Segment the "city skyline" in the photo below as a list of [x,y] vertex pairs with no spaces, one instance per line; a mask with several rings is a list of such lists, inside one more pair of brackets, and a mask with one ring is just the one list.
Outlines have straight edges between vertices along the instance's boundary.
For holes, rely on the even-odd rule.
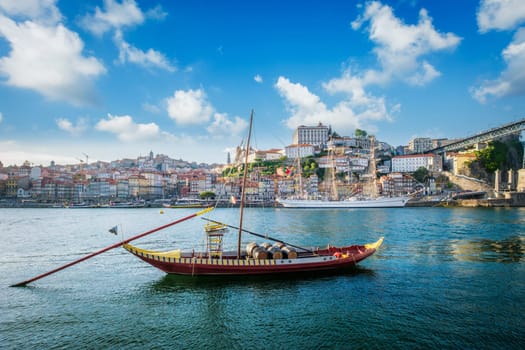
[[300,125],[327,124],[340,134],[350,136],[357,127],[394,146],[405,145],[414,137],[459,138],[522,118],[525,105],[525,3],[519,0],[483,0],[463,3],[422,1],[297,2],[234,2],[211,1],[179,3],[124,0],[105,0],[79,4],[73,1],[27,0],[15,2],[0,0],[0,161],[7,166],[25,162],[46,165],[52,160],[58,163],[76,163],[88,153],[90,161],[108,161],[145,155],[151,150],[173,158],[202,163],[225,163],[227,151],[235,148],[246,133],[250,111],[255,110],[254,146],[260,149],[283,148],[292,143],[293,130]]

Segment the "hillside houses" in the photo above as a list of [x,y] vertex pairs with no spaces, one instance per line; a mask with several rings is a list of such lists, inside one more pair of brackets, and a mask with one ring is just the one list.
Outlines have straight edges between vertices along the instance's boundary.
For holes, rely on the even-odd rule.
[[[261,150],[251,149],[248,155],[248,161],[259,165],[250,167],[250,176],[247,187],[247,199],[253,202],[273,202],[276,197],[299,196],[319,197],[330,187],[326,182],[330,172],[334,173],[335,182],[345,196],[363,192],[369,182],[375,182],[377,194],[398,195],[412,192],[417,184],[410,175],[422,166],[432,173],[443,171],[443,160],[438,155],[411,153],[434,147],[436,143],[443,144],[446,140],[414,139],[403,150],[405,154],[397,155],[395,149],[389,145],[363,133],[356,136],[340,136],[332,132],[330,127],[320,123],[315,126],[299,126],[293,136],[294,143],[280,149]],[[0,162],[0,198],[29,199],[46,203],[103,203],[136,200],[154,201],[161,200],[174,200],[182,198],[197,199],[204,193],[211,193],[222,199],[240,197],[239,167],[235,167],[237,176],[223,173],[225,166],[210,166],[172,159],[166,155],[150,153],[144,156],[111,161],[60,165],[53,162],[48,166],[36,166],[27,162],[20,166],[4,167]],[[450,154],[446,161],[458,172],[475,156],[471,153]],[[237,148],[236,160],[244,159],[244,151]],[[374,164],[371,156],[375,155]]]

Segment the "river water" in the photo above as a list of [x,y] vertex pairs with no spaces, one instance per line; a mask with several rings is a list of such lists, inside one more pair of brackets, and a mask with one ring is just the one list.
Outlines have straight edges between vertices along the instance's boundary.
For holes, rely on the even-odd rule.
[[[373,242],[384,235],[384,244],[375,255],[365,260],[353,271],[338,275],[288,277],[200,278],[169,276],[134,257],[119,247],[23,287],[9,286],[55,268],[112,244],[196,212],[189,209],[28,209],[0,209],[0,237],[2,244],[0,259],[0,349],[132,349],[136,348],[291,349],[428,348],[451,349],[525,349],[525,209],[408,208],[396,209],[310,210],[249,208],[246,212],[244,228],[307,247]],[[203,220],[196,218],[135,241],[136,246],[157,250],[182,248],[199,250],[204,243]],[[216,209],[210,217],[236,226],[236,209]],[[227,236],[226,248],[235,248],[238,236],[233,232]],[[107,231],[116,225],[120,232],[117,237]],[[255,238],[244,236],[246,243]]]

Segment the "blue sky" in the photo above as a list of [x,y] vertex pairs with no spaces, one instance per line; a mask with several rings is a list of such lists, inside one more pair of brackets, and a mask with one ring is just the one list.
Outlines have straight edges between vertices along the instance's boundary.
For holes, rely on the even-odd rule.
[[5,166],[29,161],[34,164],[75,163],[89,155],[89,161],[131,158],[153,152],[197,162],[226,162],[226,152],[238,145],[246,133],[250,111],[254,109],[254,146],[260,149],[282,148],[292,142],[293,130],[300,125],[328,124],[341,135],[352,135],[357,127],[394,146],[407,144],[412,137],[459,138],[525,117],[525,2],[521,0],[435,1],[429,0],[369,1],[161,1],[127,0],[80,1],[72,0],[0,0],[0,160]]

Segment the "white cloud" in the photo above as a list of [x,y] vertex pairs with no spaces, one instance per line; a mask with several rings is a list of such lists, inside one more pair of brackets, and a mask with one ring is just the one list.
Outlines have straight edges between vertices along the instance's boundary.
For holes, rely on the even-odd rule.
[[208,132],[214,136],[218,137],[229,136],[234,136],[239,135],[244,132],[248,124],[245,120],[237,116],[234,117],[233,120],[229,119],[226,113],[215,113],[213,123],[207,128]]
[[123,64],[127,62],[133,63],[148,68],[158,68],[173,72],[176,70],[163,53],[151,48],[146,51],[144,51],[130,44],[124,39],[123,34],[124,29],[142,24],[146,18],[150,18],[158,20],[164,19],[167,15],[159,5],[147,11],[145,15],[134,0],[124,0],[120,3],[113,0],[104,0],[104,9],[96,7],[94,15],[86,15],[80,22],[84,28],[97,35],[102,35],[109,31],[115,31],[114,36],[114,42],[119,51],[119,62]]
[[146,67],[153,67],[163,69],[173,73],[176,69],[175,68],[162,53],[159,52],[150,48],[147,52],[145,52],[129,44],[123,39],[121,31],[117,29],[114,39],[115,43],[119,50],[119,59],[120,63],[131,62]]
[[3,115],[0,111],[0,123],[2,123],[3,119]]
[[87,123],[85,119],[84,118],[80,118],[77,122],[76,126],[69,120],[65,118],[60,118],[56,120],[57,125],[60,129],[65,131],[71,134],[72,135],[77,136],[81,134],[85,131],[87,127]]
[[368,24],[366,28],[369,34],[369,39],[377,45],[374,50],[381,68],[380,72],[370,71],[363,74],[365,84],[372,83],[384,84],[394,79],[398,79],[413,85],[424,85],[441,74],[427,61],[422,59],[423,56],[442,50],[455,48],[459,43],[461,39],[452,33],[441,34],[434,27],[432,21],[425,9],[420,9],[418,25],[407,25],[394,15],[391,7],[375,1],[367,4],[363,14],[352,22],[352,28],[356,30]]
[[214,140],[214,147],[210,148],[209,143],[191,136],[186,135],[166,137],[162,133],[161,137],[155,139],[141,140],[126,143],[125,147],[117,146],[115,139],[107,139],[93,138],[87,139],[83,138],[63,140],[59,139],[50,139],[43,143],[38,139],[20,141],[0,140],[0,160],[5,166],[17,164],[21,165],[26,160],[37,165],[49,165],[52,160],[59,164],[79,164],[78,158],[83,158],[81,153],[88,152],[90,161],[109,161],[126,158],[132,159],[150,152],[167,154],[172,158],[200,162],[214,163],[226,161],[226,154],[224,150],[231,145],[232,139]]
[[195,90],[187,90],[189,91],[179,90],[175,91],[172,97],[167,98],[167,108],[169,116],[179,124],[201,124],[209,121],[213,112],[213,108],[207,100],[205,92],[201,89]]
[[167,17],[168,13],[164,11],[161,5],[158,5],[153,8],[147,11],[145,16],[148,18],[159,20],[163,20]]
[[433,66],[426,61],[423,61],[421,65],[421,70],[417,72],[412,76],[408,78],[408,82],[412,85],[417,85],[421,86],[426,84],[426,83],[431,81],[442,74],[436,70]]
[[56,6],[56,0],[0,0],[0,10],[4,11],[9,16],[17,16],[27,18],[47,24],[53,24],[57,23],[61,20],[61,16],[60,12]]
[[143,103],[142,108],[146,111],[154,114],[158,114],[161,113],[161,108],[158,106],[153,104],[147,103]]
[[[375,121],[391,119],[391,113],[399,109],[399,106],[395,106],[391,112],[387,111],[385,99],[367,95],[360,84],[358,79],[353,81],[357,83],[350,90],[349,98],[341,101],[330,109],[322,102],[318,96],[310,92],[308,88],[298,83],[293,83],[288,79],[284,77],[279,77],[275,86],[279,93],[286,100],[288,110],[291,114],[290,118],[286,120],[286,124],[290,129],[294,129],[300,125],[315,125],[320,122],[326,125],[330,125],[339,132],[343,132],[348,133],[352,132],[357,128],[365,128],[373,132],[377,128],[370,122]],[[329,90],[329,83],[324,87]],[[347,81],[352,81],[349,76]],[[331,84],[337,85],[336,81]]]
[[127,27],[132,27],[143,23],[145,19],[144,15],[134,0],[123,0],[122,3],[112,0],[104,0],[104,9],[102,10],[97,6],[93,15],[86,15],[81,21],[82,26],[96,35],[101,35],[115,28],[119,29]]
[[492,30],[507,30],[514,29],[525,20],[525,2],[522,0],[481,0],[480,6],[477,15],[477,19],[479,30],[483,33]]
[[54,26],[48,26],[38,23],[27,21],[19,24],[4,16],[0,15],[0,35],[6,38],[11,47],[10,55],[0,58],[0,72],[8,77],[7,84],[15,87],[31,89],[53,100],[63,100],[76,105],[86,105],[94,102],[94,95],[91,80],[106,72],[104,66],[96,58],[82,56],[83,42],[75,32],[71,32],[61,24]]
[[521,28],[516,33],[512,41],[502,53],[503,58],[507,65],[506,69],[501,72],[499,78],[492,80],[486,80],[478,87],[474,87],[470,90],[474,98],[481,103],[485,103],[488,96],[491,95],[497,97],[525,94],[525,28]]
[[64,146],[56,148],[49,147],[50,142],[43,143],[40,141],[33,143],[30,141],[19,142],[12,140],[4,140],[0,142],[0,160],[5,166],[10,165],[22,165],[26,160],[35,165],[49,165],[52,160],[60,164],[71,164],[77,162],[75,157],[64,155]]
[[108,113],[108,118],[100,120],[95,127],[97,130],[104,131],[116,134],[119,140],[127,142],[154,139],[159,137],[161,133],[158,125],[154,123],[142,124],[134,122],[131,116],[126,115],[124,116],[114,116]]
[[394,15],[392,8],[377,1],[373,1],[358,7],[363,14],[350,24],[354,30],[364,28],[375,45],[373,50],[380,68],[363,70],[352,67],[345,69],[340,77],[334,78],[321,85],[331,95],[340,94],[344,95],[340,101],[329,107],[315,94],[299,83],[293,83],[281,76],[275,86],[285,100],[291,116],[286,120],[286,124],[291,130],[300,125],[314,125],[320,122],[330,125],[339,132],[351,133],[357,128],[364,128],[371,132],[375,132],[377,128],[375,124],[380,121],[391,121],[402,107],[398,104],[388,106],[384,97],[375,96],[366,89],[372,85],[384,85],[394,81],[403,81],[409,85],[420,86],[429,83],[441,74],[428,60],[427,56],[431,56],[434,52],[455,48],[462,39],[451,33],[441,33],[434,28],[432,21],[425,9],[420,10],[418,23],[414,25],[406,24]]
[[[472,96],[481,103],[486,103],[488,96],[500,97],[516,95],[521,95],[525,93],[525,28],[519,28],[515,34],[513,40],[502,52],[502,56],[506,64],[506,68],[501,72],[498,78],[491,80],[485,80],[478,86],[469,88]],[[485,33],[491,30],[512,30],[525,21],[525,3],[521,0],[482,0],[477,15],[478,25],[480,33]]]
[[254,81],[258,83],[262,83],[263,81],[263,79],[261,75],[258,74],[254,76]]

